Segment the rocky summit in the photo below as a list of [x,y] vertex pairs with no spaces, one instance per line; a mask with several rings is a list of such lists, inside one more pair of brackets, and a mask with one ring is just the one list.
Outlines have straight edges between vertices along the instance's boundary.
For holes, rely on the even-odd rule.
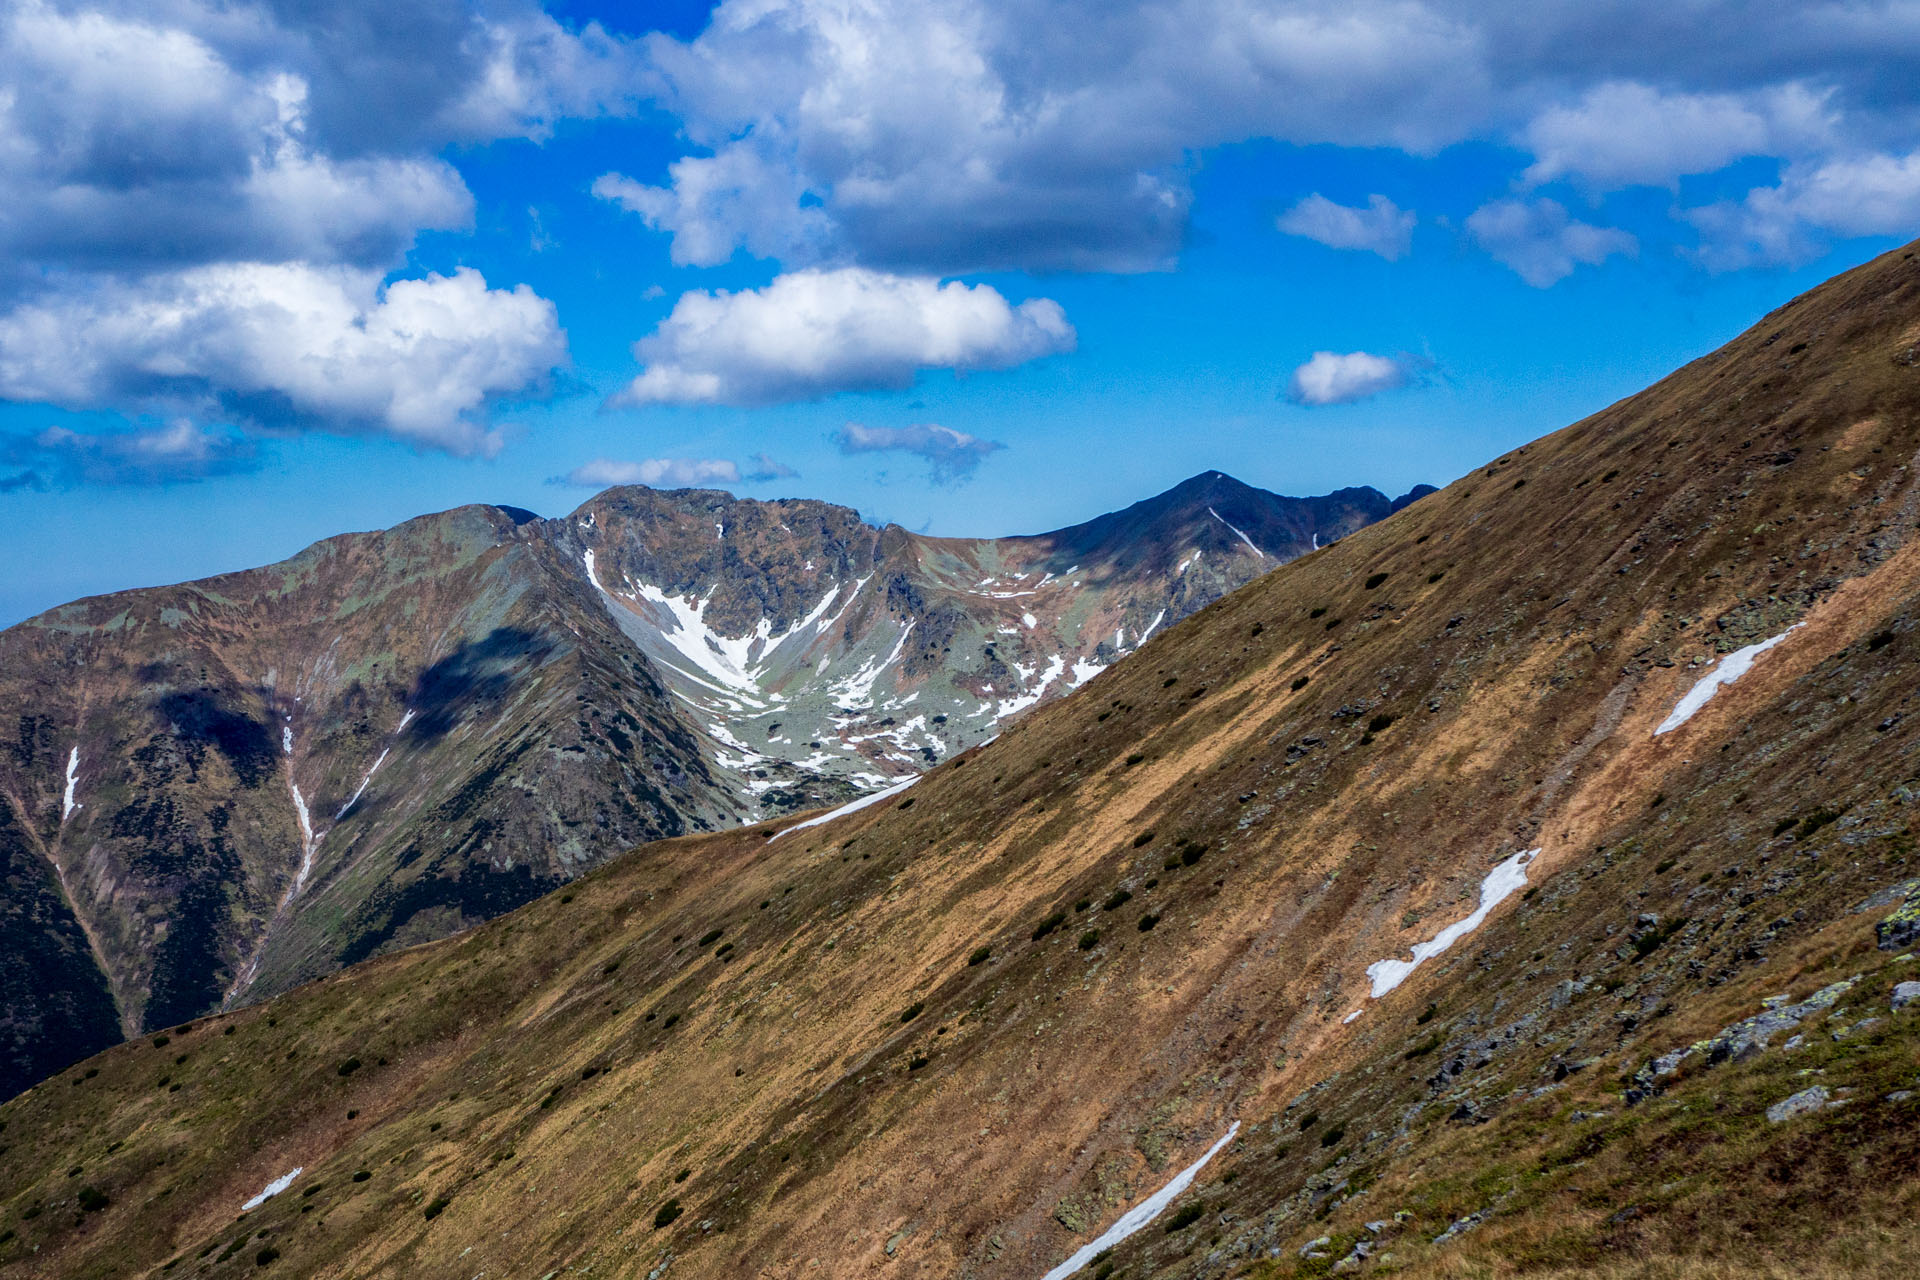
[[1122,512],[1050,534],[1002,539],[925,538],[819,501],[756,502],[715,491],[611,489],[560,520],[502,507],[464,507],[381,532],[334,537],[281,564],[188,584],[77,601],[0,633],[0,701],[8,709],[0,765],[0,972],[5,974],[0,1093],[10,1094],[111,1042],[259,999],[365,958],[444,935],[527,903],[634,843],[726,827],[886,788],[992,736],[1015,714],[1078,686],[1170,624],[1274,567],[1386,516],[1393,504],[1371,488],[1291,500],[1210,472]]

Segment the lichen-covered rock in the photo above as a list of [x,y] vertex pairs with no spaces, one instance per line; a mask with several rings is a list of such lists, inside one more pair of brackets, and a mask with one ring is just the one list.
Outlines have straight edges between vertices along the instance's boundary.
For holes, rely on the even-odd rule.
[[1900,951],[1920,940],[1920,887],[1910,891],[1902,904],[1876,925],[1877,946],[1884,951]]
[[1890,1003],[1891,1009],[1896,1012],[1920,1004],[1920,981],[1905,981],[1897,984],[1893,990]]
[[1823,1086],[1816,1085],[1788,1097],[1768,1108],[1767,1119],[1774,1124],[1782,1124],[1805,1115],[1814,1113],[1828,1107],[1830,1100],[1830,1091]]
[[1772,1036],[1797,1026],[1810,1015],[1831,1009],[1843,994],[1859,980],[1859,975],[1826,986],[1802,1001],[1788,1005],[1786,996],[1769,997],[1763,1003],[1763,1012],[1729,1026],[1710,1038],[1676,1049],[1652,1059],[1634,1075],[1625,1098],[1632,1105],[1657,1092],[1663,1082],[1689,1063],[1697,1061],[1711,1067],[1729,1061],[1744,1062],[1768,1048]]

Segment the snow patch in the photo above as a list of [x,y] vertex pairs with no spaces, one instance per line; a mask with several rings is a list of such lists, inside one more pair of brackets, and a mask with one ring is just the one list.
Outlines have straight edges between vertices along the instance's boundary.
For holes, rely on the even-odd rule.
[[1072,665],[1072,677],[1069,687],[1076,688],[1106,669],[1106,664],[1100,664],[1077,658]]
[[62,802],[62,822],[66,822],[73,812],[83,806],[74,799],[77,782],[78,750],[77,744],[71,748],[65,775],[65,786]]
[[1136,647],[1144,642],[1161,624],[1165,620],[1166,610],[1162,609],[1155,616],[1145,630],[1141,632],[1136,642]]
[[1078,1250],[1062,1263],[1047,1272],[1043,1280],[1063,1280],[1079,1271],[1100,1253],[1113,1247],[1147,1225],[1175,1199],[1187,1189],[1204,1166],[1236,1136],[1240,1124],[1235,1120],[1224,1135],[1197,1160],[1179,1173],[1163,1188],[1128,1211],[1103,1234]]
[[819,826],[886,800],[901,793],[919,781],[920,776],[916,775],[883,790],[850,802],[824,814],[783,829],[772,838],[777,839],[793,832]]
[[283,725],[282,736],[283,754],[291,755],[293,750],[293,732],[290,725]]
[[1710,701],[1721,687],[1731,684],[1749,671],[1757,657],[1780,643],[1805,623],[1798,623],[1776,636],[1725,655],[1710,673],[1695,683],[1670,714],[1654,731],[1654,736],[1664,735],[1682,726]]
[[302,1172],[304,1167],[296,1167],[294,1170],[272,1181],[259,1193],[241,1205],[241,1212],[246,1213],[259,1206],[269,1199],[285,1191]]
[[1037,625],[1037,617],[1029,611],[1023,613],[1021,619],[1024,626],[1030,630],[1034,629]]
[[1539,848],[1519,852],[1492,869],[1482,882],[1478,907],[1472,914],[1444,929],[1431,940],[1412,947],[1412,960],[1387,959],[1376,962],[1367,968],[1366,973],[1370,981],[1372,998],[1379,999],[1402,983],[1421,963],[1447,950],[1454,943],[1478,927],[1499,903],[1526,884],[1526,867],[1540,852]]
[[355,791],[346,803],[336,814],[336,822],[342,820],[358,801],[374,774],[387,757],[390,749],[383,749],[363,777]]
[[288,903],[301,891],[311,871],[319,838],[315,835],[311,824],[308,806],[297,784],[289,782],[289,788],[296,810],[302,838],[302,859],[293,884],[287,896]]

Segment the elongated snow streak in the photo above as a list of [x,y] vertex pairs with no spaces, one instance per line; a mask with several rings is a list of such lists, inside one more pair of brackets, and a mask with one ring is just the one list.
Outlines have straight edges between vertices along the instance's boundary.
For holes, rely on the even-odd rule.
[[1367,968],[1366,973],[1371,983],[1371,996],[1377,1000],[1397,987],[1424,961],[1442,953],[1481,924],[1499,903],[1526,884],[1526,867],[1541,851],[1537,848],[1517,853],[1491,870],[1482,882],[1478,907],[1471,915],[1445,928],[1431,940],[1412,947],[1412,960],[1387,959],[1376,962]]
[[1241,1124],[1236,1120],[1224,1135],[1197,1160],[1182,1171],[1157,1193],[1132,1208],[1099,1237],[1081,1248],[1046,1274],[1043,1280],[1064,1280],[1083,1268],[1102,1251],[1110,1249],[1148,1224],[1174,1200],[1187,1189],[1204,1166],[1235,1137]]
[[1161,624],[1164,620],[1166,615],[1166,609],[1161,609],[1145,630],[1141,632],[1135,643],[1136,648],[1145,643],[1147,639]]
[[1311,550],[1316,551],[1320,549],[1317,536],[1317,531],[1311,534]]
[[311,871],[318,841],[312,829],[308,807],[297,785],[290,783],[289,787],[295,805],[302,837],[302,859],[295,880],[287,896],[288,903],[301,891]]
[[303,1170],[304,1167],[296,1167],[294,1170],[271,1182],[259,1193],[241,1206],[241,1213],[248,1212],[286,1190]]
[[783,829],[772,838],[777,839],[793,832],[822,825],[900,794],[920,780],[918,774],[889,788],[857,799],[824,814]]
[[1211,506],[1207,509],[1213,516],[1234,533],[1252,550],[1262,559],[1266,558],[1266,553],[1256,546],[1247,535],[1222,517]]
[[293,732],[290,725],[283,725],[282,738],[283,753],[291,756],[293,749]]
[[1758,656],[1782,642],[1794,631],[1805,624],[1801,623],[1774,637],[1727,654],[1710,673],[1695,683],[1670,714],[1653,732],[1656,737],[1675,730],[1685,723],[1711,700],[1722,686],[1731,684],[1749,671]]
[[336,823],[344,818],[357,802],[375,773],[387,757],[390,749],[383,749],[362,779],[355,792],[336,814]]
[[66,821],[74,811],[83,806],[74,799],[77,782],[78,748],[76,744],[71,748],[66,770],[63,798],[62,823]]

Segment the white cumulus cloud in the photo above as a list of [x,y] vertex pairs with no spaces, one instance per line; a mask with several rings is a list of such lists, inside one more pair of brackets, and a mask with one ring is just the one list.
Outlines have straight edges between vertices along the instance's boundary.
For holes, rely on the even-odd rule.
[[923,368],[969,370],[1007,367],[1074,348],[1076,335],[1059,304],[1043,298],[1012,304],[993,287],[919,276],[899,276],[858,268],[788,272],[759,290],[687,292],[657,329],[633,347],[644,371],[615,398],[616,404],[719,404],[752,406],[819,398],[841,391],[905,388]]
[[379,271],[237,262],[47,294],[0,316],[0,397],[88,408],[194,411],[269,427],[381,433],[420,446],[467,454],[492,452],[498,441],[483,419],[491,398],[532,389],[565,358],[565,343],[552,304],[525,287],[494,290],[472,269],[381,285]]
[[1903,155],[1869,154],[1790,166],[1776,185],[1752,189],[1743,199],[1688,210],[1686,216],[1702,235],[1696,259],[1709,270],[1722,271],[1758,265],[1797,265],[1821,254],[1832,236],[1908,236],[1920,229],[1920,151]]
[[1571,219],[1563,205],[1551,199],[1532,200],[1504,199],[1484,205],[1466,219],[1466,229],[1475,241],[1496,260],[1514,270],[1528,285],[1545,289],[1571,274],[1580,265],[1598,265],[1613,255],[1637,256],[1638,239],[1622,229],[1601,227]]
[[1370,195],[1366,208],[1345,207],[1315,192],[1278,218],[1277,227],[1284,233],[1307,238],[1334,248],[1372,252],[1389,261],[1396,261],[1410,250],[1412,231],[1418,219],[1412,211],[1400,209],[1394,202],[1379,194]]
[[1319,351],[1294,370],[1289,381],[1287,398],[1298,405],[1315,407],[1356,402],[1406,385],[1417,371],[1416,362],[1402,356],[1382,356],[1360,351],[1345,353]]
[[1523,142],[1537,157],[1523,177],[1533,185],[1571,176],[1595,191],[1637,185],[1674,186],[1682,176],[1714,172],[1745,156],[1794,154],[1823,142],[1833,129],[1828,93],[1795,83],[1740,94],[1665,92],[1644,84],[1614,81],[1593,87],[1574,102],[1552,105],[1531,120],[1522,133]]

